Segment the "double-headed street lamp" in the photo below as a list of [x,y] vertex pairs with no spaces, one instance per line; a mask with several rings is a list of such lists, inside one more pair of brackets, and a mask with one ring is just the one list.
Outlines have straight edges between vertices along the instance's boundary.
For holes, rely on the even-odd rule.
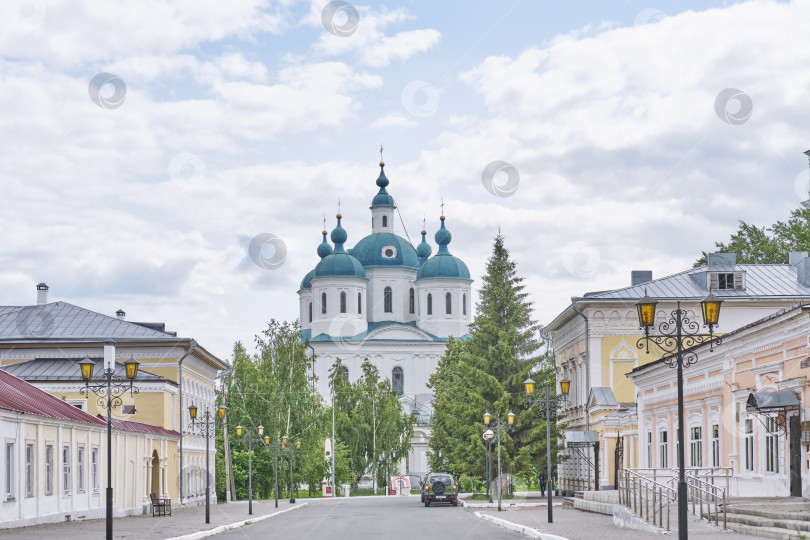
[[[548,495],[548,522],[553,523],[552,497],[553,479],[551,464],[551,450],[550,427],[552,417],[556,418],[556,414],[558,407],[566,403],[570,387],[570,381],[566,378],[560,380],[561,396],[551,396],[549,389],[548,381],[545,384],[545,397],[532,399],[534,392],[535,381],[529,378],[524,383],[526,394],[528,398],[524,405],[527,410],[534,405],[538,405],[538,413],[546,422],[547,448],[547,478],[549,483],[547,487]],[[553,404],[554,415],[550,412]]]
[[131,396],[138,393],[138,389],[133,387],[133,381],[137,376],[139,363],[131,356],[125,363],[126,379],[115,374],[115,344],[111,341],[105,341],[104,346],[104,377],[107,381],[91,385],[90,380],[92,379],[95,362],[87,358],[79,363],[82,378],[85,383],[85,387],[80,389],[80,394],[89,396],[90,391],[97,396],[97,406],[107,409],[107,477],[106,500],[106,540],[113,540],[113,490],[111,482],[112,472],[111,427],[111,410],[123,404],[121,397],[128,389]]
[[646,348],[648,353],[650,340],[665,353],[663,360],[668,366],[677,368],[678,432],[678,461],[679,469],[678,492],[678,522],[679,540],[688,539],[687,520],[687,487],[685,479],[684,415],[683,384],[683,367],[693,365],[698,359],[692,348],[707,342],[712,346],[714,327],[718,324],[721,300],[711,292],[701,301],[701,305],[704,327],[708,327],[709,331],[708,335],[699,333],[700,324],[689,318],[686,310],[682,310],[678,300],[676,310],[671,311],[669,318],[660,323],[658,327],[659,335],[650,335],[650,329],[654,329],[657,300],[648,297],[645,290],[645,296],[638,301],[637,308],[640,327],[644,329],[645,335],[636,342],[639,349]]
[[[498,451],[498,511],[501,511],[502,492],[501,485],[501,459],[500,461],[501,434],[512,429],[515,415],[510,411],[507,415],[507,423],[504,425],[502,418],[498,417],[492,427],[497,437]],[[491,416],[489,412],[485,412],[483,416],[485,425],[489,428],[490,424]]]
[[282,438],[282,451],[289,453],[290,465],[290,503],[295,503],[295,497],[293,477],[294,461],[295,451],[300,450],[301,446],[300,441],[297,441],[294,447],[291,443],[289,447],[287,446],[288,438],[286,434]]
[[270,436],[265,436],[263,440],[265,445],[268,449],[273,451],[275,459],[274,474],[275,479],[274,486],[275,507],[278,508],[278,455],[282,448],[282,444],[278,441],[270,442]]
[[482,438],[486,447],[486,454],[485,463],[487,481],[486,490],[487,501],[492,504],[491,491],[491,454],[492,440],[495,436],[494,432],[490,429],[488,429],[482,434]]
[[216,425],[217,417],[221,420],[224,419],[227,408],[223,405],[218,406],[217,415],[212,414],[208,408],[197,422],[198,408],[192,403],[188,409],[192,422],[190,428],[191,431],[205,438],[206,442],[206,501],[206,524],[210,523],[210,460],[209,451],[210,439],[214,433]]
[[[248,438],[249,462],[249,515],[253,515],[252,508],[252,431],[248,430],[247,432]],[[243,427],[239,424],[236,428],[237,436],[241,438],[243,434]],[[259,424],[257,431],[260,439],[264,434],[264,427]]]

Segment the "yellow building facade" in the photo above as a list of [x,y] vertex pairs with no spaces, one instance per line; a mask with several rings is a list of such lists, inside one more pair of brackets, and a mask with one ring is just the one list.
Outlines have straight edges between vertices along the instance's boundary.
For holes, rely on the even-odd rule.
[[[656,318],[657,324],[668,320],[680,301],[680,307],[689,319],[702,324],[700,301],[710,290],[724,301],[717,333],[729,332],[767,316],[802,299],[810,299],[810,277],[798,268],[808,261],[806,253],[791,254],[791,263],[784,265],[737,265],[734,254],[710,254],[706,265],[655,280],[649,271],[632,271],[630,287],[572,297],[572,303],[543,330],[553,349],[558,375],[572,380],[570,394],[561,418],[566,424],[567,458],[558,466],[560,487],[566,491],[614,488],[617,469],[645,466],[639,459],[639,434],[637,412],[637,388],[627,376],[633,369],[661,358],[663,353],[651,345],[649,350],[637,347],[642,336],[635,304],[645,293],[659,301]],[[583,445],[580,441],[588,439],[598,444]]]

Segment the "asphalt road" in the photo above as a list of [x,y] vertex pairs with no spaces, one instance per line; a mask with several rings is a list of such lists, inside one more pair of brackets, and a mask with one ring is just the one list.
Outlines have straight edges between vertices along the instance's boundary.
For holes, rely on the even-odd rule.
[[420,538],[445,539],[517,539],[523,536],[477,518],[460,506],[454,508],[448,504],[436,504],[426,508],[419,501],[419,497],[370,497],[348,500],[340,499],[311,501],[307,506],[215,536],[216,540],[275,539],[302,539],[317,540],[378,538],[387,540],[398,539],[416,540]]

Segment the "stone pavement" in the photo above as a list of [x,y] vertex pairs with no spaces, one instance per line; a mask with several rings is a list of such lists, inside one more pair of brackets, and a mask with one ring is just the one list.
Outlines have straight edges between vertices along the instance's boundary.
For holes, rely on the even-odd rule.
[[[559,508],[555,504],[553,512],[553,523],[547,523],[547,507],[515,507],[500,512],[491,509],[471,508],[467,511],[476,511],[515,523],[533,528],[543,533],[548,533],[564,537],[570,540],[592,540],[596,538],[600,540],[653,539],[661,540],[661,534],[614,527],[612,516],[573,509]],[[757,537],[716,529],[696,526],[690,521],[689,537],[701,540],[751,540]],[[675,537],[676,533],[672,532],[670,537]]]
[[[152,518],[151,514],[115,518],[113,522],[114,538],[131,539],[163,539],[181,536],[249,519],[254,519],[283,510],[301,506],[311,500],[299,498],[294,505],[287,500],[279,500],[279,508],[275,509],[273,500],[253,503],[253,515],[248,515],[248,503],[241,501],[228,504],[212,504],[210,510],[210,524],[205,523],[205,505],[173,509],[172,516]],[[61,540],[84,540],[105,537],[105,519],[45,524],[13,529],[0,529],[0,538],[11,538],[23,540],[38,540],[51,537]]]

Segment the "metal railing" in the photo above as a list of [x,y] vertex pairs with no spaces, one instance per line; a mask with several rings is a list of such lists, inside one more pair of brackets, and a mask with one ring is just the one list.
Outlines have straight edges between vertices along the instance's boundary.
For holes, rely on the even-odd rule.
[[[619,489],[620,503],[635,511],[640,517],[650,523],[656,524],[663,529],[663,515],[666,510],[667,530],[669,530],[669,504],[677,500],[678,469],[660,468],[622,469]],[[726,504],[733,470],[729,467],[692,467],[685,470],[685,478],[687,486],[687,500],[691,505],[692,513],[719,525],[721,510],[724,530],[727,526]],[[648,508],[652,492],[653,512]],[[663,484],[669,491],[659,489]],[[666,503],[667,509],[662,508]]]
[[640,517],[649,523],[670,531],[670,503],[677,501],[677,490],[666,484],[637,473],[630,469],[622,469],[619,474],[619,502],[632,510]]

